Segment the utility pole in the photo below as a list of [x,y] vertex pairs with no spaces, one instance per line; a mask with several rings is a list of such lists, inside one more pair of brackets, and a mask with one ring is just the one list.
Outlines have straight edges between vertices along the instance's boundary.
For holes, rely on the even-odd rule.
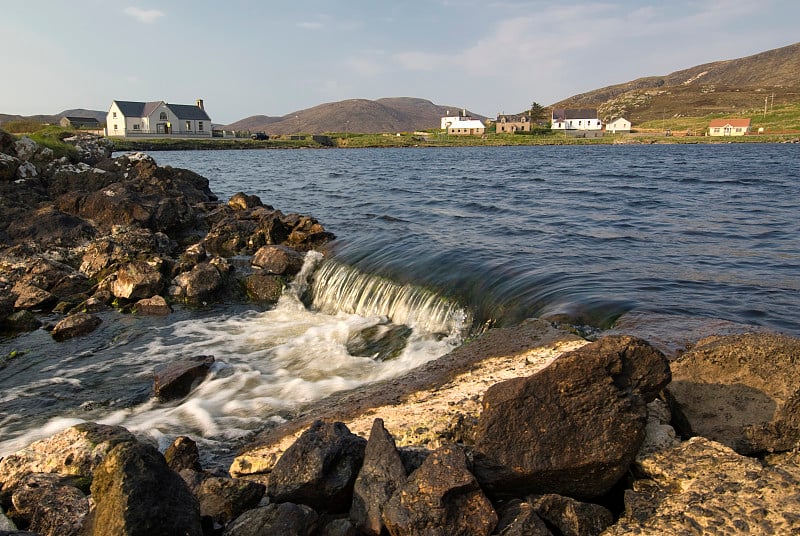
[[765,117],[767,112],[767,107],[769,96],[765,96],[765,100],[764,111],[763,117]]

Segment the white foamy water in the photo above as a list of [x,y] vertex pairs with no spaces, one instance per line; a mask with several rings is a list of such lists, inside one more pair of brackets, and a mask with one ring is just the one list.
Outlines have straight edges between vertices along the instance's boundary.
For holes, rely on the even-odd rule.
[[[383,313],[338,311],[329,303],[323,312],[307,308],[300,299],[322,255],[309,253],[304,268],[273,309],[184,320],[151,329],[144,343],[114,360],[105,360],[83,367],[74,359],[48,367],[53,376],[44,381],[79,389],[83,386],[79,377],[103,375],[119,380],[119,365],[125,362],[125,374],[133,382],[149,381],[155,367],[179,358],[213,354],[216,360],[206,378],[184,399],[165,403],[153,398],[128,407],[88,407],[81,418],[56,416],[41,426],[0,442],[0,455],[15,451],[38,439],[85,420],[124,426],[136,434],[153,438],[163,449],[179,435],[189,435],[207,448],[213,449],[247,436],[273,422],[280,421],[292,410],[338,391],[398,375],[453,350],[461,341],[463,323],[457,321],[469,315],[452,304],[446,306],[453,319],[446,321],[442,313],[443,302],[430,295],[411,313],[409,305],[402,307],[402,318],[391,319],[391,306]],[[390,320],[408,324],[412,331],[405,347],[396,358],[385,361],[349,355],[346,344],[351,335]],[[316,279],[315,285],[339,284],[323,278]],[[388,292],[383,299],[395,303],[395,292]],[[380,290],[372,289],[371,294],[380,302]],[[6,397],[23,396],[22,392],[6,393]],[[362,285],[371,285],[367,279],[356,277]],[[13,414],[5,420],[15,421]]]

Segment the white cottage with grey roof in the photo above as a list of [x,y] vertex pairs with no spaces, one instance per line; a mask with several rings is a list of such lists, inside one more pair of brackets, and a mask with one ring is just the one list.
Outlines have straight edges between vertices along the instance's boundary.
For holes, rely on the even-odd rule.
[[212,137],[211,119],[205,111],[202,99],[198,99],[194,105],[169,104],[164,101],[144,102],[114,100],[107,115],[107,136],[135,137],[145,136],[150,137]]

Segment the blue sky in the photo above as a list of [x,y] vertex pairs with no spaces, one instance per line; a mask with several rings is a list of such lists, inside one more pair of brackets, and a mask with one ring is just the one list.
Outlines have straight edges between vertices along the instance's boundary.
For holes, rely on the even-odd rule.
[[354,98],[419,97],[444,105],[464,107],[485,116],[523,111],[534,101],[546,105],[581,92],[650,75],[659,75],[711,61],[741,57],[800,41],[800,0],[599,0],[595,1],[479,0],[232,0],[218,1],[162,0],[0,0],[0,33],[4,47],[0,84],[0,114],[55,114],[69,108],[108,109],[112,100],[160,100],[187,105],[202,97],[213,122],[226,124],[256,114],[279,116],[327,102]]

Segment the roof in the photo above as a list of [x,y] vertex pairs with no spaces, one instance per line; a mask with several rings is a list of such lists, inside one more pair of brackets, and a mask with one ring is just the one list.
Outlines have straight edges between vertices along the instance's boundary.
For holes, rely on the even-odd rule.
[[480,120],[474,119],[470,119],[468,120],[455,120],[451,123],[450,123],[448,128],[485,128],[485,126]]
[[527,113],[522,113],[520,114],[499,114],[497,117],[497,122],[502,121],[505,117],[506,122],[528,122],[530,121],[529,117]]
[[618,121],[631,122],[629,121],[623,117],[618,117],[614,119],[608,124],[614,123]]
[[206,120],[210,121],[210,118],[204,110],[195,105],[168,104],[163,101],[140,102],[134,101],[114,101],[123,115],[127,117],[147,117],[156,109],[163,104],[173,112],[178,119],[185,120]]
[[751,120],[748,118],[729,118],[727,119],[715,119],[710,121],[709,126],[711,128],[724,127],[728,126],[733,127],[749,127]]
[[99,124],[99,120],[93,117],[85,117],[67,116],[63,116],[68,120],[73,123],[79,123],[90,124],[94,123]]
[[554,121],[559,121],[579,119],[598,119],[597,109],[554,109],[552,116]]

